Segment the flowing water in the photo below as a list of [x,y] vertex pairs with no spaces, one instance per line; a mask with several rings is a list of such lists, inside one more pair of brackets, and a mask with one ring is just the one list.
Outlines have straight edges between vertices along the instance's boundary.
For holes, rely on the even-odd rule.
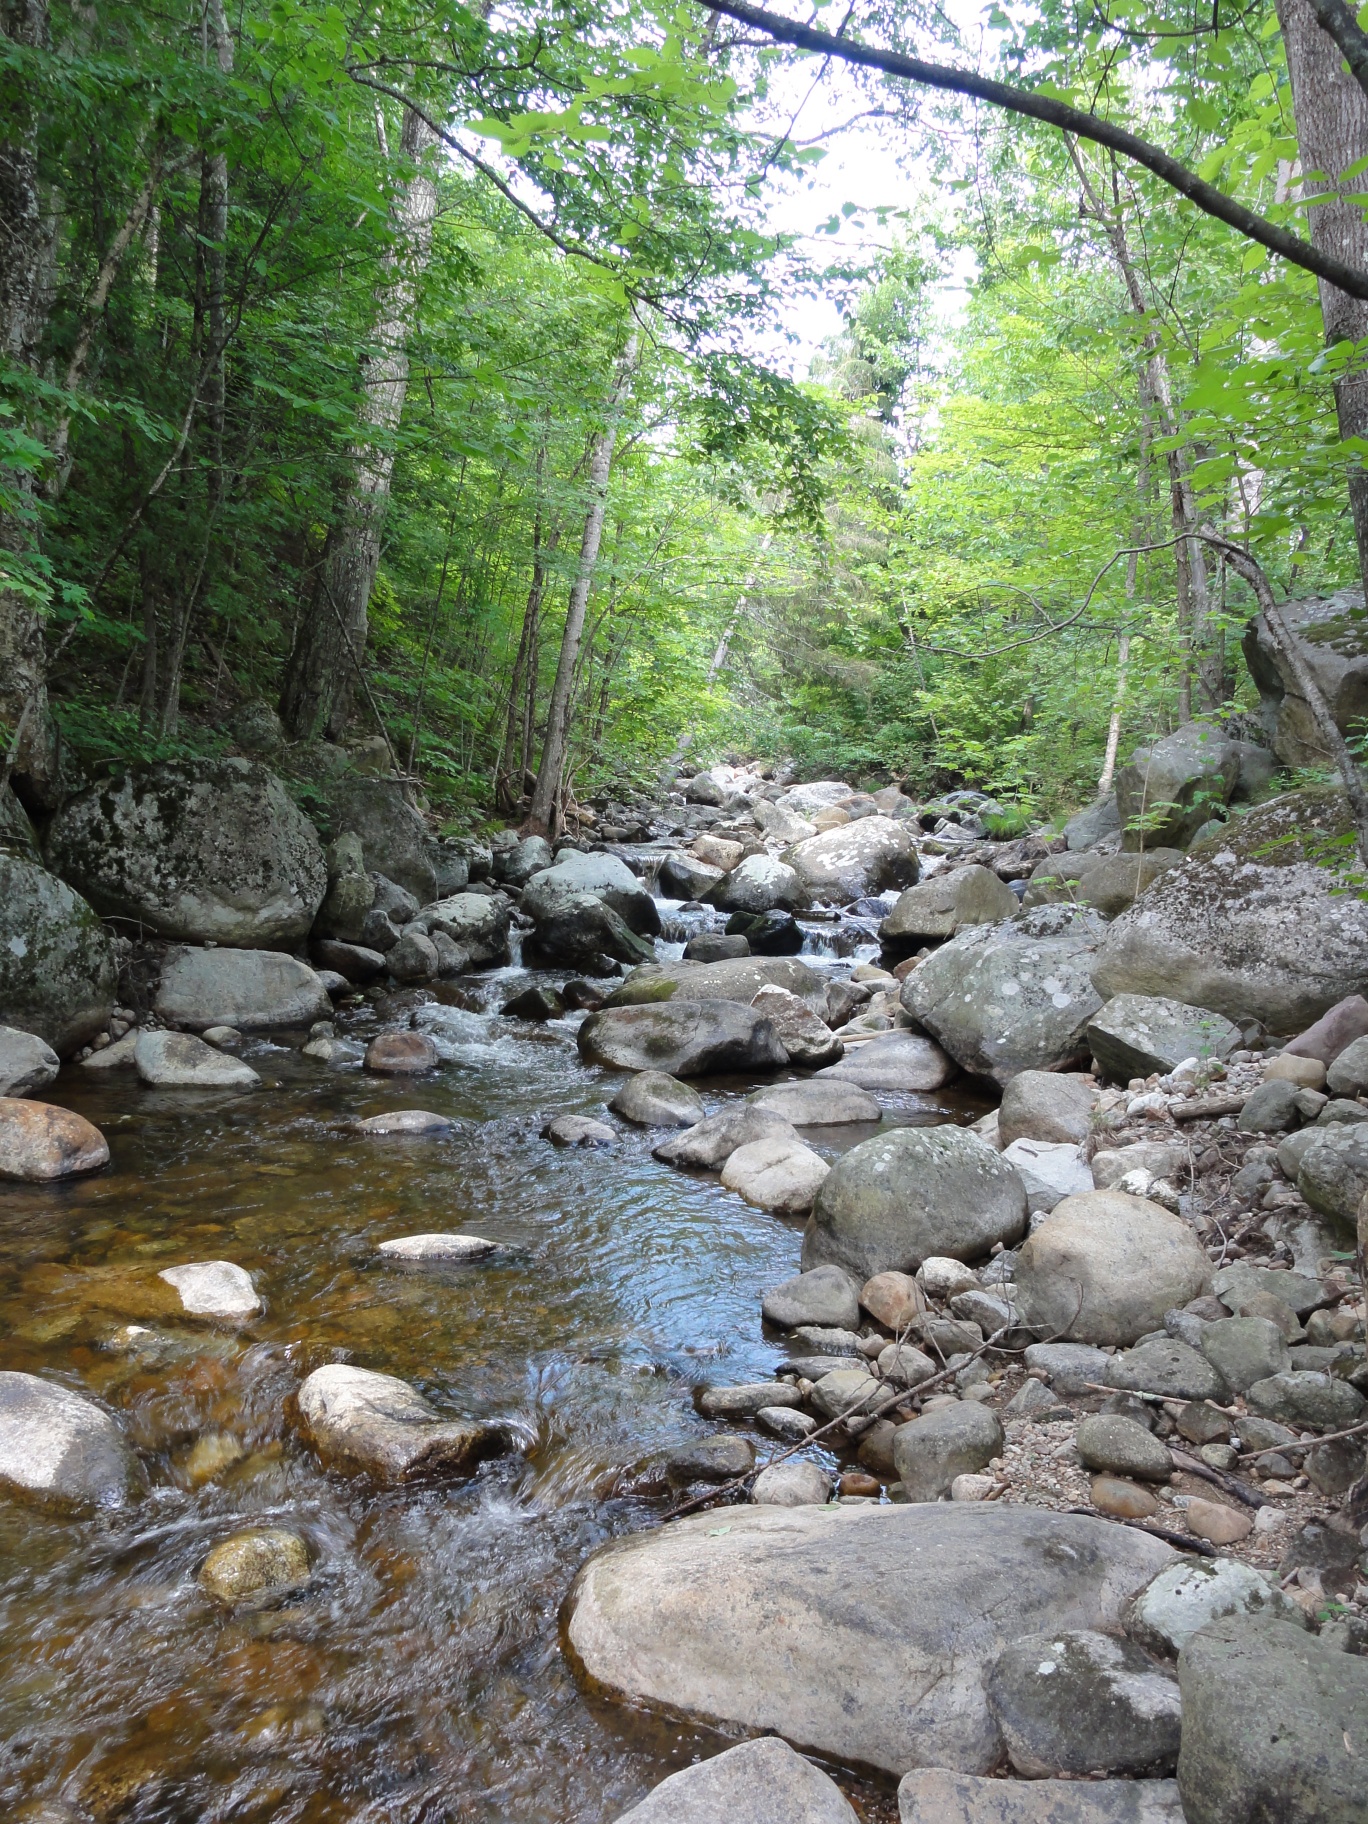
[[[247,1045],[265,1087],[245,1094],[148,1090],[125,1071],[66,1071],[53,1095],[102,1127],[113,1152],[106,1172],[58,1187],[0,1186],[0,1363],[90,1392],[117,1414],[150,1471],[151,1492],[126,1515],[82,1520],[0,1502],[0,1816],[76,1815],[139,1824],[495,1824],[604,1824],[717,1740],[583,1696],[559,1647],[558,1613],[578,1565],[607,1537],[657,1523],[671,1501],[652,1467],[664,1451],[707,1430],[691,1405],[697,1384],[768,1377],[788,1350],[761,1330],[760,1293],[797,1269],[801,1225],[751,1209],[708,1176],[681,1173],[651,1159],[652,1133],[625,1129],[613,1150],[559,1152],[538,1131],[555,1113],[601,1113],[616,1080],[578,1064],[572,1020],[538,1028],[482,1012],[536,976],[508,969],[435,997],[412,993],[341,1015],[338,1030],[363,1040],[416,1014],[445,1060],[434,1076],[404,1083],[301,1057],[299,1035]],[[291,1425],[291,1397],[309,1370],[333,1359],[401,1375],[451,1414],[515,1418],[536,1441],[527,1457],[495,1461],[461,1484],[387,1490],[323,1473]],[[271,1611],[226,1616],[199,1593],[195,1572],[216,1540],[257,1524],[289,1525],[308,1539],[316,1570],[307,1594]],[[254,1275],[266,1312],[238,1332],[165,1317],[155,1296],[161,1266],[216,1257],[236,1261]],[[377,1260],[380,1240],[435,1228],[476,1232],[500,1244],[495,1256],[462,1268],[406,1270]],[[344,1122],[399,1106],[435,1109],[457,1123],[441,1139],[361,1140]],[[963,1101],[910,1097],[893,1120],[965,1119],[980,1111]],[[849,1128],[811,1137],[828,1156],[868,1135]],[[710,1108],[754,1085],[713,1080],[702,1086]],[[131,1320],[145,1335],[110,1346]]]

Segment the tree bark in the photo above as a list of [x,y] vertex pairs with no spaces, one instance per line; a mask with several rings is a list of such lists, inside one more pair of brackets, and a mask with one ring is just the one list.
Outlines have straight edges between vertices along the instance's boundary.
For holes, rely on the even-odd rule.
[[603,425],[595,435],[589,471],[589,499],[576,578],[572,588],[547,717],[547,726],[537,778],[524,828],[525,833],[549,834],[568,742],[570,703],[589,596],[601,541],[612,459],[620,422],[627,402],[637,364],[638,334],[633,330],[619,356]]
[[[1312,0],[1278,0],[1302,169],[1304,194],[1340,197],[1341,191],[1362,192],[1365,182],[1360,166],[1368,159],[1368,96],[1346,69],[1340,48],[1318,23]],[[1339,260],[1368,263],[1368,222],[1358,201],[1338,200],[1318,204],[1309,210],[1312,245]],[[1368,343],[1368,303],[1321,279],[1318,287],[1327,345]],[[1363,346],[1334,385],[1340,439],[1368,439],[1368,352]],[[1361,572],[1368,590],[1368,475],[1361,460],[1353,461],[1346,479]]]
[[[0,783],[10,778],[33,808],[43,808],[54,783],[56,754],[48,713],[43,594],[28,565],[38,546],[32,474],[20,468],[0,477],[14,504],[0,515],[0,739],[4,744]],[[50,302],[50,233],[41,198],[39,168],[39,114],[36,101],[20,95],[0,129],[0,353],[6,363],[36,373]],[[47,0],[0,0],[0,33],[12,45],[31,52],[46,49],[50,40]]]
[[437,137],[419,114],[408,108],[403,119],[400,149],[412,168],[393,206],[394,243],[379,290],[372,352],[362,361],[359,435],[352,453],[353,471],[335,523],[329,531],[314,590],[300,618],[285,675],[280,710],[287,729],[295,738],[340,737],[349,718],[354,681],[354,658],[365,651],[369,600],[379,565],[383,525],[391,490],[395,437],[403,414],[409,374],[408,344],[420,280],[427,262],[438,199],[432,156]]

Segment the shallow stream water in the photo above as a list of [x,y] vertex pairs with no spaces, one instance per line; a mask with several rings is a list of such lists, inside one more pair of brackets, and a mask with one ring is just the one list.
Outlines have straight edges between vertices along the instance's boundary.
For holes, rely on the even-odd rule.
[[[300,1056],[301,1034],[252,1041],[243,1052],[265,1081],[249,1094],[148,1090],[127,1071],[66,1070],[50,1095],[99,1124],[113,1151],[107,1171],[59,1187],[0,1186],[0,1367],[34,1372],[94,1395],[116,1413],[149,1469],[150,1493],[123,1516],[79,1520],[0,1501],[0,1818],[21,1818],[35,1802],[64,1800],[102,1824],[465,1824],[605,1824],[717,1739],[585,1698],[560,1650],[558,1612],[578,1566],[607,1537],[657,1523],[670,1504],[650,1470],[665,1450],[709,1430],[691,1404],[696,1385],[768,1377],[789,1350],[761,1327],[762,1290],[797,1270],[802,1225],[751,1209],[710,1176],[681,1173],[650,1158],[658,1134],[623,1127],[614,1149],[559,1152],[539,1132],[559,1112],[602,1113],[620,1078],[579,1064],[572,1020],[536,1027],[485,1012],[540,975],[508,970],[471,979],[421,1017],[445,1059],[429,1078],[388,1080]],[[515,1418],[536,1438],[529,1457],[489,1463],[471,1481],[393,1491],[323,1473],[291,1424],[291,1398],[310,1369],[335,1359],[403,1376],[451,1414]],[[256,1524],[290,1525],[309,1540],[316,1576],[303,1598],[259,1614],[226,1616],[199,1593],[195,1572],[216,1540]],[[169,1318],[155,1307],[159,1267],[221,1257],[252,1273],[267,1309],[240,1332]],[[494,1257],[462,1268],[406,1269],[377,1260],[380,1240],[435,1229],[473,1231],[500,1244]],[[352,1116],[424,1107],[456,1120],[440,1139],[363,1140],[343,1127]],[[384,1026],[407,1026],[419,993],[342,1014],[337,1029],[365,1041]],[[970,1119],[970,1103],[908,1096],[889,1120]],[[872,1131],[850,1127],[806,1136],[829,1157]],[[755,1086],[712,1079],[699,1085],[710,1108]],[[132,1350],[109,1342],[131,1321],[149,1331]],[[805,959],[846,972],[831,951]]]

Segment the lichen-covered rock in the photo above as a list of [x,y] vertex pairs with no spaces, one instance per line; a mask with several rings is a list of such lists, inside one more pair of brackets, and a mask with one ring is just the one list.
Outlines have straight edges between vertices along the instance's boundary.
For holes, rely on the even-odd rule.
[[1030,1635],[1010,1645],[984,1677],[989,1706],[1002,1731],[1014,1769],[1028,1779],[1068,1774],[1171,1772],[1180,1745],[1181,1699],[1177,1682],[1167,1670],[1158,1668],[1136,1645],[1092,1630],[1059,1630]]
[[776,858],[766,855],[753,855],[744,859],[702,895],[710,903],[730,912],[762,913],[778,908],[791,910],[804,904],[804,890],[797,871]]
[[895,956],[910,953],[928,938],[946,938],[967,927],[995,923],[1014,916],[1019,909],[1016,897],[1005,883],[986,867],[971,865],[943,873],[905,890],[878,929],[881,945]]
[[563,849],[553,864],[532,874],[525,884],[519,908],[536,922],[539,928],[554,917],[557,901],[590,894],[609,907],[626,926],[640,937],[653,937],[660,933],[660,918],[654,899],[630,868],[615,855],[604,853],[588,854]]
[[[654,959],[654,944],[636,933],[605,898],[595,893],[562,891],[544,893],[536,906],[537,925],[526,946],[527,959],[539,966],[571,969],[593,973],[603,973],[600,959],[607,958],[614,962],[641,963]],[[535,883],[558,871],[553,869],[533,877],[533,882],[524,893],[524,904]]]
[[1086,1039],[1095,1059],[1110,1076],[1125,1083],[1134,1077],[1167,1072],[1188,1058],[1223,1060],[1243,1042],[1239,1029],[1220,1015],[1166,998],[1122,993],[1113,997],[1096,1013],[1088,1025]]
[[403,782],[395,778],[349,774],[336,781],[328,791],[328,813],[334,832],[353,831],[361,840],[366,868],[400,884],[423,906],[436,899],[438,888],[427,827],[409,797]]
[[1360,1203],[1368,1188],[1368,1125],[1332,1125],[1316,1130],[1317,1137],[1307,1142],[1301,1156],[1296,1175],[1297,1187],[1305,1201],[1349,1229],[1354,1229]]
[[54,817],[47,834],[48,863],[105,915],[126,919],[163,938],[252,948],[294,943],[306,936],[328,888],[327,863],[318,835],[276,775],[257,763],[231,758],[141,766],[74,796]]
[[817,834],[785,852],[782,860],[794,870],[804,894],[818,905],[844,905],[888,888],[912,886],[918,878],[919,862],[906,825],[876,814]]
[[451,939],[475,965],[505,963],[509,958],[509,936],[511,909],[506,899],[481,893],[463,892],[421,907],[413,922],[431,937],[440,933]]
[[[1368,709],[1368,623],[1362,587],[1354,586],[1327,596],[1284,601],[1280,610],[1342,733],[1351,734]],[[1248,669],[1261,694],[1260,719],[1279,760],[1288,767],[1324,766],[1324,746],[1296,680],[1272,645],[1262,614],[1250,621],[1242,643]]]
[[345,831],[335,838],[326,851],[328,887],[314,923],[314,937],[335,939],[347,944],[356,944],[360,940],[366,917],[375,899],[376,885],[366,866],[361,840],[353,831]]
[[901,1004],[964,1069],[1004,1084],[1020,1072],[1062,1063],[1081,1049],[1088,1024],[1102,1004],[1091,978],[1107,929],[1096,913],[1062,905],[1037,908],[997,925],[972,927],[951,939],[908,976],[901,991]]
[[1353,832],[1343,796],[1328,789],[1293,792],[1263,804],[1194,845],[1184,866],[1162,875],[1135,906],[1108,928],[1092,976],[1102,997],[1126,993],[1170,998],[1219,1013],[1237,1023],[1259,1020],[1275,1032],[1298,1032],[1344,997],[1368,988],[1368,906],[1347,888],[1342,864],[1353,855],[1342,843]]
[[1117,776],[1116,795],[1120,817],[1123,850],[1185,847],[1212,814],[1212,806],[1228,804],[1239,778],[1240,758],[1237,744],[1214,725],[1194,722],[1185,724],[1147,747],[1137,747]]
[[279,950],[223,949],[182,949],[168,953],[153,1006],[159,1018],[173,1025],[202,1030],[219,1024],[241,1029],[306,1024],[329,1017],[332,1010],[330,997],[314,969]]
[[61,1056],[69,1055],[106,1026],[113,1010],[116,973],[111,937],[90,905],[57,876],[26,857],[0,853],[0,1021],[39,1035]]

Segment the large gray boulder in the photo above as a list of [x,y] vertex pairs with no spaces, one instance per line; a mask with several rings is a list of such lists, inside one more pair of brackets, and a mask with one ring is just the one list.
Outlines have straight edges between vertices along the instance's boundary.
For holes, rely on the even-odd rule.
[[1214,809],[1229,803],[1241,773],[1238,744],[1213,725],[1192,721],[1149,745],[1135,748],[1128,763],[1117,774],[1116,792],[1123,850],[1132,851],[1162,848],[1185,848],[1200,827],[1212,817]]
[[1064,1062],[1082,1047],[1087,1026],[1102,1004],[1091,978],[1107,928],[1094,912],[1061,905],[1036,908],[997,925],[972,927],[950,940],[908,976],[901,991],[901,1004],[965,1070],[1005,1085],[1017,1073]]
[[15,1493],[57,1508],[120,1508],[146,1484],[143,1472],[114,1420],[91,1401],[65,1387],[27,1373],[0,1372],[0,1483]]
[[664,856],[657,878],[658,888],[664,896],[684,901],[700,900],[725,878],[724,871],[686,852],[674,851]]
[[1296,1175],[1297,1188],[1308,1204],[1350,1230],[1355,1228],[1359,1205],[1368,1188],[1368,1125],[1354,1124],[1345,1125],[1331,1124],[1305,1146]]
[[986,1255],[996,1241],[1009,1246],[1021,1237],[1026,1224],[1026,1194],[1018,1174],[977,1137],[962,1128],[947,1125],[929,1128],[899,1127],[864,1142],[842,1155],[821,1187],[803,1239],[803,1269],[834,1263],[862,1282],[889,1269],[912,1273],[931,1255],[970,1260]]
[[[1368,623],[1362,587],[1354,586],[1327,596],[1284,601],[1280,610],[1342,733],[1350,735],[1368,710]],[[1260,720],[1279,760],[1287,767],[1322,767],[1325,763],[1324,746],[1296,680],[1272,645],[1262,614],[1250,621],[1242,642],[1245,661],[1261,695]]]
[[662,965],[646,965],[633,969],[620,987],[609,997],[608,1008],[693,1000],[733,1000],[751,1004],[762,987],[774,985],[793,993],[822,1018],[826,1010],[826,979],[795,956],[752,955],[706,964],[680,961]]
[[1108,927],[1093,970],[1093,981],[1103,999],[1122,994],[1167,997],[1216,1012],[1237,1023],[1259,1020],[1275,1033],[1299,1032],[1345,996],[1368,988],[1368,905],[1358,899],[1342,869],[1324,862],[1343,853],[1335,841],[1353,833],[1343,797],[1327,788],[1290,793],[1257,807],[1194,845],[1184,866],[1162,875],[1135,906]]
[[1066,1774],[1170,1772],[1177,1761],[1181,1724],[1181,1699],[1177,1681],[1131,1642],[1088,1630],[1052,1630],[1022,1638],[1008,1646],[984,1678],[989,1706],[1005,1738],[1015,1771],[1030,1779]]
[[327,864],[317,833],[277,776],[253,761],[225,759],[143,765],[74,796],[54,817],[47,833],[48,863],[102,914],[125,919],[162,938],[250,947],[291,944],[305,937],[328,888]]
[[763,799],[756,799],[751,814],[765,835],[777,842],[791,846],[818,833],[815,825],[806,817],[778,803],[771,803]]
[[193,1034],[160,1030],[145,1030],[138,1033],[134,1049],[134,1061],[141,1081],[155,1087],[214,1089],[260,1087],[261,1079],[257,1072],[244,1062],[216,1049]]
[[1269,1576],[1237,1560],[1186,1557],[1160,1573],[1136,1600],[1127,1621],[1127,1631],[1143,1646],[1155,1653],[1177,1655],[1195,1633],[1213,1620],[1227,1615],[1266,1614],[1306,1628],[1307,1617]]
[[1115,792],[1076,813],[1065,825],[1063,832],[1069,852],[1091,851],[1108,837],[1119,834],[1120,818]]
[[403,781],[390,777],[348,775],[336,781],[328,792],[328,812],[333,832],[354,831],[363,847],[366,868],[400,884],[423,906],[437,898],[438,886],[426,823],[411,801]]
[[349,944],[358,944],[368,915],[376,897],[376,883],[366,867],[362,842],[354,832],[346,831],[336,837],[326,851],[327,891],[314,922],[313,935],[316,940],[335,940]]
[[742,1744],[667,1777],[646,1799],[619,1818],[618,1824],[743,1824],[858,1824],[857,1817],[833,1780],[776,1737],[764,1737]]
[[523,888],[537,872],[547,870],[553,865],[554,857],[549,842],[540,835],[532,834],[515,841],[504,853],[499,868],[499,876],[511,889]]
[[554,917],[557,902],[588,893],[606,904],[629,929],[644,938],[660,935],[660,917],[655,901],[626,863],[611,853],[588,854],[563,849],[553,865],[531,875],[523,889],[520,910],[532,918],[539,928]]
[[298,1390],[298,1409],[303,1430],[326,1467],[365,1475],[386,1485],[431,1480],[469,1474],[483,1460],[521,1447],[523,1443],[509,1427],[486,1422],[448,1419],[402,1379],[346,1364],[330,1364],[313,1371]]
[[839,1063],[828,1066],[817,1074],[821,1078],[847,1083],[866,1091],[925,1093],[940,1088],[957,1074],[957,1066],[934,1041],[921,1034],[897,1030],[880,1035],[849,1050]]
[[1234,1614],[1213,1621],[1189,1638],[1177,1666],[1184,1704],[1178,1779],[1187,1824],[1246,1824],[1265,1819],[1282,1824],[1362,1824],[1368,1804],[1368,1659],[1337,1650],[1295,1625],[1263,1615]]
[[528,961],[544,967],[567,968],[588,973],[602,973],[601,958],[638,965],[654,958],[654,943],[638,935],[606,900],[594,893],[560,891],[544,896],[538,903],[537,926],[524,947]]
[[911,1771],[898,1787],[900,1824],[1185,1824],[1177,1782],[1166,1779],[1043,1780],[1017,1781],[960,1774],[941,1769]]
[[890,888],[903,888],[915,884],[919,871],[918,856],[905,824],[876,814],[808,838],[785,852],[783,860],[794,869],[804,894],[818,905],[843,905]]
[[727,1072],[748,1073],[767,1072],[787,1064],[787,1055],[772,1023],[758,1011],[737,1001],[681,999],[677,1004],[615,1006],[590,1015],[579,1028],[576,1042],[583,1061],[632,1071],[659,1070],[680,1078]]
[[979,1402],[970,1400],[938,1407],[897,1428],[892,1437],[893,1462],[909,1503],[936,1502],[948,1493],[957,1476],[979,1472],[1004,1448],[1005,1434],[998,1414]]
[[15,1098],[28,1096],[45,1087],[57,1077],[61,1062],[51,1047],[34,1033],[7,1026],[0,1025],[0,1098]]
[[477,965],[508,962],[511,910],[505,898],[480,893],[463,892],[424,906],[413,922],[430,937],[440,933],[451,939]]
[[1127,1345],[1163,1325],[1164,1314],[1211,1290],[1210,1263],[1188,1224],[1157,1204],[1117,1191],[1093,1191],[1063,1199],[1022,1246],[1017,1260],[1015,1284],[1023,1321],[1041,1337],[1101,1345]]
[[730,912],[762,913],[777,908],[791,910],[804,904],[804,890],[797,871],[776,858],[766,855],[754,855],[745,858],[702,895],[708,902]]
[[1188,1058],[1223,1060],[1242,1044],[1241,1030],[1221,1015],[1163,997],[1117,994],[1096,1013],[1087,1028],[1086,1040],[1094,1058],[1110,1076],[1123,1082],[1155,1073],[1166,1073]]
[[1016,897],[1006,883],[984,866],[971,865],[943,873],[905,890],[879,928],[880,943],[894,955],[910,954],[929,938],[946,938],[969,926],[998,923],[1019,911]]
[[0,1022],[38,1035],[60,1055],[66,1057],[107,1026],[114,1007],[116,968],[110,935],[90,905],[69,886],[31,859],[0,853]]
[[1097,1520],[1018,1506],[946,1504],[844,1508],[729,1508],[724,1526],[707,1513],[614,1541],[591,1556],[575,1581],[567,1605],[566,1638],[578,1668],[599,1691],[634,1705],[663,1708],[750,1730],[774,1732],[832,1759],[893,1773],[925,1764],[985,1773],[1003,1748],[984,1696],[981,1674],[1015,1637],[1048,1627],[1114,1628],[1128,1599],[1173,1558],[1169,1547],[1149,1536]]
[[860,1305],[857,1286],[840,1268],[826,1266],[798,1274],[766,1292],[762,1301],[762,1312],[766,1321],[790,1329],[805,1325],[853,1331],[860,1322]]
[[329,1017],[332,1003],[322,981],[311,967],[280,951],[248,949],[177,949],[167,954],[153,1007],[158,1016],[170,1024],[201,1031],[220,1024],[243,1029],[306,1024]]

